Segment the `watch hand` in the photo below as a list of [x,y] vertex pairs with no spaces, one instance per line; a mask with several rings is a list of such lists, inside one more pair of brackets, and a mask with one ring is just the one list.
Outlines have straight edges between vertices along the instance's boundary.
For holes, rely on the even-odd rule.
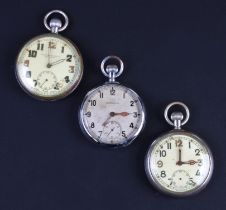
[[44,79],[46,80],[39,86],[42,87],[48,80],[49,79]]
[[179,149],[179,160],[181,163],[181,149]]
[[61,59],[52,63],[49,63],[49,64],[51,67],[60,63],[61,63],[67,59]]
[[47,55],[48,59],[47,68],[50,68],[51,66],[50,61],[51,47],[51,42],[49,42],[48,50],[48,54]]
[[191,160],[183,162],[183,164],[188,164],[193,165],[199,162],[196,161],[194,160]]
[[119,115],[124,117],[129,115],[131,113],[126,112],[122,112],[118,113],[114,112],[110,112],[109,114],[109,118],[108,116],[107,120],[101,125],[105,126],[111,117],[113,117],[117,115]]
[[195,161],[196,160],[190,160],[188,161],[179,161],[175,164],[180,165],[186,164],[193,165],[199,162]]
[[102,125],[105,126],[108,122],[110,118],[115,116],[115,112],[110,112],[108,117]]
[[181,149],[179,147],[179,159],[176,163],[176,165],[180,165],[179,166],[183,164],[181,160]]
[[109,136],[111,132],[113,132],[115,128],[115,127],[112,129],[111,130],[108,134],[107,136]]
[[102,125],[103,126],[105,126],[108,122],[111,117],[112,117],[111,114],[110,114],[107,119],[106,119]]
[[125,112],[121,112],[119,113],[114,113],[114,116],[117,115],[123,116],[124,117],[129,115],[131,113]]

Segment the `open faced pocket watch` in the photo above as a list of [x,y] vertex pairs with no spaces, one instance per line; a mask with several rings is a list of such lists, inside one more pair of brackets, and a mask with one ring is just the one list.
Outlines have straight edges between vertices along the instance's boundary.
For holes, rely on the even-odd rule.
[[[83,63],[81,55],[78,49],[71,41],[60,35],[57,33],[66,29],[69,23],[68,16],[63,12],[59,10],[54,10],[45,15],[44,22],[45,27],[52,33],[40,35],[33,38],[24,45],[20,51],[16,61],[16,76],[19,83],[26,93],[38,99],[45,100],[55,100],[63,98],[73,92],[80,82],[83,74]],[[48,19],[55,14],[55,15],[61,15],[64,19],[64,26],[59,18]]]
[[[166,107],[165,112],[165,119],[170,125],[174,126],[175,129],[159,137],[153,142],[148,151],[145,160],[145,168],[147,176],[152,184],[159,190],[173,196],[184,196],[191,195],[200,191],[208,184],[212,175],[213,167],[213,158],[210,150],[206,143],[201,138],[194,134],[181,129],[181,126],[187,122],[189,118],[189,110],[187,106],[180,102],[173,102]],[[172,112],[170,119],[169,118],[169,110],[174,106],[180,106],[185,109],[186,115],[185,120],[183,112]]]
[[[102,73],[109,78],[109,81],[102,85],[88,92],[84,99],[80,109],[79,115],[79,119],[81,127],[85,134],[96,143],[112,147],[117,147],[126,146],[130,144],[138,135],[141,131],[144,125],[145,121],[145,113],[144,106],[138,94],[129,88],[122,85],[114,80],[122,74],[124,67],[123,63],[120,58],[113,56],[108,56],[102,61],[101,66]],[[108,62],[109,64],[109,60],[113,60],[118,62],[120,66],[113,64],[104,66]]]

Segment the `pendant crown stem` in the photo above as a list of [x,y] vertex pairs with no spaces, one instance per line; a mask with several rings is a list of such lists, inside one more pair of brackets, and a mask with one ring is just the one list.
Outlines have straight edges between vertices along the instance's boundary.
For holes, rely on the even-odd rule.
[[115,82],[116,74],[117,74],[119,70],[117,66],[118,65],[107,65],[106,68],[106,72],[110,75],[108,76],[109,78],[109,82]]
[[181,125],[183,125],[181,123],[184,118],[183,114],[180,112],[173,112],[170,117],[171,117],[171,121],[172,120],[174,125],[174,129],[181,129]]
[[60,19],[54,18],[52,19],[51,19],[49,24],[51,29],[52,34],[53,33],[56,33],[57,34],[59,30],[60,27],[61,29],[62,25],[62,21]]

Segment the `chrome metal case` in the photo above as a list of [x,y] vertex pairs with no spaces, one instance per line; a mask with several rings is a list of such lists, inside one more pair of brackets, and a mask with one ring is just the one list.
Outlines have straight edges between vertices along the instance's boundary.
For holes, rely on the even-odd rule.
[[[119,147],[123,147],[127,146],[133,142],[133,141],[143,129],[145,124],[145,116],[146,118],[145,108],[143,103],[141,99],[137,93],[129,88],[124,86],[114,80],[123,73],[124,65],[122,61],[119,57],[115,56],[108,56],[102,61],[101,66],[101,70],[103,74],[107,77],[108,77],[109,81],[100,86],[93,89],[87,93],[81,105],[79,112],[79,123],[81,128],[84,133],[88,138],[93,140],[97,143],[104,146],[116,148]],[[102,88],[106,86],[113,86],[111,85],[119,86],[130,91],[135,95],[140,102],[141,108],[142,109],[140,114],[141,119],[141,123],[139,129],[125,142],[121,144],[106,144],[102,142],[100,142],[97,138],[93,137],[91,133],[87,130],[84,120],[83,115],[84,117],[84,112],[83,108],[85,103],[92,94],[97,90]],[[108,65],[105,70],[105,64],[109,59],[113,59],[115,60],[119,63],[120,67],[119,69],[118,66],[114,65]]]
[[[146,113],[145,108],[143,102],[139,96],[136,92],[129,88],[124,86],[117,82],[106,82],[106,83],[91,90],[87,93],[81,105],[79,110],[79,114],[78,119],[79,117],[79,122],[81,129],[83,132],[89,139],[94,140],[93,142],[106,147],[116,148],[128,146],[130,144],[136,139],[139,134],[143,129],[145,124],[146,118],[145,120]],[[84,113],[83,108],[84,104],[87,100],[96,90],[100,89],[105,86],[112,85],[121,86],[121,87],[129,90],[135,95],[136,95],[141,104],[142,108],[141,117],[142,120],[140,128],[137,131],[134,135],[125,142],[122,144],[106,144],[102,142],[101,142],[96,138],[94,138],[91,134],[86,128],[84,121],[84,117],[83,119]]]

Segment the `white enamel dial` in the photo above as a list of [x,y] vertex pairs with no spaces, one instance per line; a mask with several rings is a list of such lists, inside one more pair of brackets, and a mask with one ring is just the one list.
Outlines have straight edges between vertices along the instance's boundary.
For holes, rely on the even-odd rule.
[[77,48],[68,40],[59,35],[50,33],[36,37],[31,40],[24,45],[18,56],[16,66],[16,75],[19,82],[23,89],[28,93],[37,98],[45,100],[54,100],[62,98],[66,96],[72,92],[77,86],[82,78],[83,70],[83,65],[82,58]]
[[80,114],[80,119],[81,125],[84,131],[96,142],[107,145],[118,146],[123,146],[127,145],[132,142],[139,133],[143,127],[144,123],[144,108],[138,96],[135,92],[128,88],[118,84],[114,83],[108,83],[93,90],[87,94],[81,107]]
[[180,196],[187,195],[191,194],[202,189],[208,182],[212,174],[213,165],[213,161],[211,153],[207,146],[201,139],[194,135],[186,132],[172,132],[159,138],[153,143],[148,152],[146,158],[145,166],[147,175],[157,188],[167,193]]

